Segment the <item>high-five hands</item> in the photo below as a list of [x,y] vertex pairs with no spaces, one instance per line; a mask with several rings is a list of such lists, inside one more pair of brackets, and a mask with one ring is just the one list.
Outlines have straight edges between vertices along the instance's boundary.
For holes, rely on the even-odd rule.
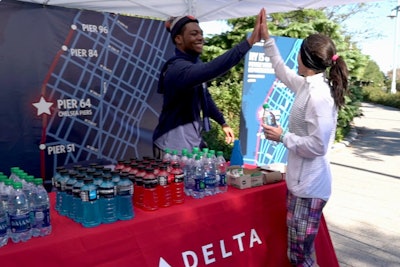
[[260,32],[261,40],[266,40],[270,38],[268,30],[267,20],[266,16],[267,17],[265,8],[262,8],[260,12],[261,16],[260,25]]
[[270,37],[269,35],[267,22],[266,17],[266,12],[265,8],[262,8],[258,14],[256,20],[253,31],[250,37],[247,39],[250,45],[253,45],[258,42],[262,40],[266,40]]

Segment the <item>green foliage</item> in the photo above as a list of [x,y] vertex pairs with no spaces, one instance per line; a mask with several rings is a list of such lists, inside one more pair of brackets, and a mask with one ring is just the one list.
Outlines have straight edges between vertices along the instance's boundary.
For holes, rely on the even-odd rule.
[[387,106],[398,108],[400,109],[400,92],[398,91],[394,94],[387,92],[384,91],[375,87],[369,86],[363,88],[363,93],[364,101],[371,102],[384,105]]
[[[241,102],[242,96],[241,97],[242,87],[242,82],[237,83],[228,79],[218,83],[217,81],[213,81],[209,89],[217,105],[221,110],[224,114],[226,122],[233,129],[236,139],[238,138],[239,134],[239,124]],[[222,127],[213,121],[211,123],[211,128],[210,132],[204,133],[204,140],[206,141],[210,148],[223,151],[226,159],[230,158],[232,148],[232,144],[226,144],[225,139],[225,135],[222,129]]]
[[[270,18],[268,23],[271,36],[283,36],[302,39],[313,33],[319,32],[330,36],[335,43],[339,54],[346,62],[350,75],[350,94],[346,99],[346,104],[338,113],[338,125],[336,135],[336,141],[342,140],[350,130],[352,120],[360,114],[360,104],[363,98],[370,99],[374,98],[377,92],[370,93],[361,86],[369,85],[380,90],[384,85],[385,79],[378,66],[359,50],[355,44],[350,42],[351,37],[343,33],[339,24],[328,18],[323,10],[300,10],[291,12],[270,14]],[[241,97],[244,68],[243,62],[233,68],[223,76],[218,78],[208,86],[218,106],[222,109],[228,123],[235,132],[237,138],[239,134],[239,130],[242,95]],[[232,27],[232,31],[226,32],[206,39],[206,44],[202,56],[202,60],[207,62],[227,51],[239,42],[243,41],[248,33],[252,31],[256,17],[229,19],[227,23]],[[229,158],[232,145],[225,144],[225,137],[220,126],[212,122],[213,129],[204,136],[210,147],[224,151],[225,157]],[[391,96],[386,96],[391,102],[395,102]]]
[[339,141],[344,139],[351,129],[351,123],[353,119],[361,114],[360,109],[362,97],[361,88],[356,86],[349,87],[350,95],[345,97],[345,105],[339,110],[338,115],[337,123],[336,136],[335,141]]
[[379,66],[373,61],[368,61],[368,62],[362,77],[361,80],[369,85],[371,85],[378,88],[383,88],[383,87],[385,83],[385,78],[384,74],[380,71]]

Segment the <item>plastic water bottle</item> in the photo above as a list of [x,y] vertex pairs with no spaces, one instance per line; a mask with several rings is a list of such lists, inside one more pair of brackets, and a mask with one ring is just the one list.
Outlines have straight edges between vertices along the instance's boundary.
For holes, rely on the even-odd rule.
[[13,242],[17,243],[21,241],[24,242],[28,241],[32,236],[30,213],[29,204],[28,200],[26,196],[22,190],[22,182],[14,182],[13,187],[14,189],[10,195],[8,204],[10,225],[10,236]]
[[7,218],[8,214],[5,207],[2,200],[1,202],[0,200],[0,248],[8,243],[8,220]]
[[13,188],[13,181],[10,179],[8,178],[4,180],[4,184],[3,193],[1,197],[2,202],[5,210],[7,214],[7,219],[8,231],[10,237],[10,233],[11,227],[10,229],[9,212],[8,205],[9,199],[14,189]]
[[146,173],[143,178],[143,209],[147,211],[153,211],[158,210],[159,206],[159,201],[156,187],[157,187],[158,183],[157,178],[154,174],[153,172],[153,168],[149,167],[145,168]]
[[82,202],[83,214],[82,225],[85,227],[93,227],[97,226],[101,224],[101,217],[98,199],[98,192],[96,187],[93,182],[93,178],[84,178],[84,184],[81,189],[81,194],[80,194]]
[[215,162],[216,162],[217,156],[216,155],[216,151],[212,149],[210,149],[208,153],[211,154],[211,159]]
[[192,197],[198,199],[203,198],[205,195],[204,171],[203,165],[199,154],[197,154],[192,168],[192,172],[193,182],[190,178],[189,182],[193,184]]
[[0,200],[1,202],[1,197],[4,187],[4,180],[7,179],[8,179],[8,177],[2,173],[0,173]]
[[178,162],[184,173],[186,176],[187,169],[188,159],[189,161],[187,149],[182,149],[181,156],[179,158],[179,162]]
[[[26,196],[28,200],[30,212],[31,225],[32,229],[35,221],[34,216],[34,195],[36,188],[36,187],[34,184],[34,176],[28,175],[22,174],[24,175],[21,175],[22,190]],[[32,233],[33,235],[33,230]]]
[[180,156],[178,155],[178,151],[176,150],[172,150],[171,155],[171,160],[170,162],[172,167],[175,163],[180,163]]
[[216,177],[215,164],[212,159],[212,154],[208,153],[204,161],[204,174],[205,190],[205,194],[206,196],[210,196],[216,194]]
[[[263,123],[269,126],[278,127],[276,119],[274,114],[272,110],[270,109],[268,104],[266,102],[263,106],[263,115],[262,117]],[[274,141],[270,141],[271,144],[275,146],[276,145],[278,145],[278,142]]]
[[183,169],[184,173],[185,180],[184,182],[185,190],[185,194],[188,196],[192,196],[192,192],[194,187],[193,169],[194,161],[195,161],[192,154],[190,153],[187,154],[187,159]]
[[218,151],[217,153],[216,164],[216,177],[218,188],[217,192],[220,193],[224,193],[227,191],[227,187],[228,188],[226,179],[227,179],[226,175],[227,169],[227,164],[222,151]]
[[171,162],[171,155],[172,157],[171,152],[172,151],[168,148],[167,147],[164,151],[163,158],[162,157],[163,162]]
[[173,204],[180,204],[184,203],[185,194],[184,191],[184,175],[183,171],[180,167],[179,163],[176,163],[172,165],[172,169],[169,174],[173,177],[171,185],[172,200]]
[[127,173],[121,173],[120,176],[119,182],[117,184],[117,218],[120,220],[128,220],[132,219],[135,215],[133,209],[133,184],[129,179],[129,174]]
[[112,178],[111,174],[107,174],[103,176],[102,182],[98,188],[99,198],[100,211],[102,223],[111,223],[117,221],[117,203],[115,187],[113,181],[112,183]]
[[0,200],[3,204],[4,207],[7,213],[8,210],[8,202],[9,196],[10,196],[13,189],[13,181],[7,177],[5,176],[3,176],[2,181],[3,184],[2,189],[0,192]]
[[32,235],[36,237],[39,236],[45,236],[50,234],[52,230],[51,222],[50,217],[50,203],[48,194],[46,190],[43,186],[43,182],[42,178],[35,178],[34,181],[35,188],[33,190],[33,204],[34,222],[32,226]]
[[168,181],[168,174],[167,167],[166,165],[162,165],[159,167],[159,171],[157,175],[157,191],[159,203],[160,208],[161,207],[168,207],[172,205],[172,200],[171,189],[170,185]]
[[19,182],[21,181],[19,175],[20,177],[20,175],[22,171],[19,167],[11,167],[10,171],[10,175],[9,177],[12,181]]
[[82,201],[80,195],[82,186],[84,185],[84,181],[85,175],[83,174],[78,174],[76,177],[76,182],[73,186],[72,193],[72,205],[71,210],[72,210],[71,214],[71,218],[75,221],[79,223],[83,222],[82,221],[83,215]]

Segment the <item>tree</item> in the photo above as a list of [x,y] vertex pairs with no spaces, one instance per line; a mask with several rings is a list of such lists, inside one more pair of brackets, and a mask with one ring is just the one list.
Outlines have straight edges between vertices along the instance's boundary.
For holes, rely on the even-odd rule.
[[[370,75],[366,68],[371,62],[369,58],[361,53],[354,43],[350,43],[350,37],[343,34],[342,30],[339,24],[328,19],[323,10],[316,10],[301,10],[283,13],[275,13],[270,15],[269,29],[272,35],[296,38],[304,38],[309,35],[316,32],[322,33],[331,37],[334,41],[337,47],[339,55],[344,58],[348,66],[350,73],[350,80],[353,85],[351,89],[352,95],[346,99],[346,105],[342,110],[339,116],[337,136],[337,140],[341,140],[349,130],[352,119],[359,114],[361,90],[357,85],[363,79],[368,78],[364,75]],[[223,76],[218,78],[209,85],[210,91],[216,101],[217,105],[224,110],[224,113],[227,117],[227,121],[233,128],[237,137],[239,134],[239,125],[241,109],[241,96],[244,68],[243,63],[237,65]],[[255,21],[255,17],[231,19],[227,21],[233,30],[206,39],[206,45],[202,57],[202,61],[208,61],[223,53],[244,39],[245,35],[252,30]],[[224,136],[220,127],[215,126],[211,132],[205,135],[205,139],[209,143],[210,147],[225,151],[225,156],[229,156],[231,147],[224,145]],[[371,67],[371,72],[374,71],[373,77],[379,82],[381,82],[375,74],[374,68]]]
[[379,67],[375,61],[369,60],[364,72],[361,78],[361,85],[370,85],[381,89],[384,87],[385,83],[385,77],[383,73],[384,72],[381,72]]

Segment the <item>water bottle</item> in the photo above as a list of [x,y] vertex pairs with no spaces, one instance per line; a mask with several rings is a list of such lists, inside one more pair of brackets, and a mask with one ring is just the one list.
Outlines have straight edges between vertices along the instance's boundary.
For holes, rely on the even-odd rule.
[[171,162],[171,155],[172,157],[171,152],[172,151],[168,148],[167,147],[164,151],[163,158],[162,157],[163,162]]
[[5,185],[4,182],[6,179],[10,179],[7,176],[2,173],[0,173],[0,202],[2,202],[2,200],[4,193],[4,189]]
[[[269,126],[278,127],[276,119],[274,114],[272,110],[270,109],[268,104],[266,102],[263,106],[263,115],[262,117],[263,123]],[[270,141],[271,144],[275,146],[276,145],[279,143],[275,141]]]
[[206,158],[207,156],[207,155],[209,152],[209,148],[205,147],[201,150],[205,156]]
[[10,172],[10,174],[9,178],[13,181],[19,182],[21,181],[19,175],[20,177],[20,175],[22,171],[19,167],[11,167]]
[[188,160],[189,160],[188,155],[187,149],[182,149],[181,155],[179,159],[179,162],[178,162],[184,173],[186,176],[187,168],[188,168],[187,164],[189,163]]
[[49,235],[51,233],[52,229],[50,218],[50,203],[48,194],[46,190],[43,186],[43,182],[42,178],[35,178],[34,181],[35,188],[33,190],[33,206],[32,204],[34,222],[32,226],[32,234],[34,237],[43,236]]
[[[34,176],[30,175],[26,175],[24,174],[20,176],[22,185],[22,190],[26,196],[28,200],[30,212],[31,226],[33,229],[34,221],[35,223],[34,216],[34,194],[36,189],[34,183]],[[32,234],[33,234],[33,230],[32,229]]]
[[3,201],[0,201],[0,248],[8,243],[8,217],[7,219],[8,214],[6,210],[6,208],[3,203]]
[[11,179],[7,178],[8,179],[4,179],[4,182],[3,193],[1,197],[2,203],[7,214],[8,236],[9,235],[10,237],[10,230],[11,230],[10,226],[9,215],[8,210],[9,212],[8,205],[9,199],[14,189],[13,188],[13,182]]
[[190,153],[187,154],[187,159],[183,169],[184,173],[185,180],[184,183],[185,194],[188,196],[192,196],[192,192],[194,188],[193,168],[194,162],[195,161],[192,154]]
[[15,243],[28,241],[32,236],[32,232],[31,225],[29,204],[28,200],[26,196],[22,190],[22,182],[14,182],[13,187],[14,189],[10,195],[8,204],[10,225],[10,234],[11,240]]
[[[9,178],[1,172],[0,173],[0,198],[1,196],[4,188],[4,180]],[[0,199],[1,201],[1,198]]]
[[76,182],[73,186],[72,193],[72,204],[71,211],[72,209],[71,215],[71,219],[72,219],[76,222],[80,223],[82,222],[83,214],[82,201],[80,195],[82,186],[84,185],[84,181],[85,175],[83,174],[80,174],[76,175]]
[[173,178],[172,179],[171,187],[172,199],[173,204],[180,204],[184,203],[184,199],[185,195],[184,190],[184,175],[183,171],[180,167],[179,163],[176,163],[172,165],[172,171],[171,169],[170,174]]
[[153,172],[153,168],[149,167],[145,168],[146,173],[143,178],[143,209],[147,211],[153,211],[158,210],[159,206],[159,201],[156,187],[157,187],[158,183],[157,178],[154,174]]
[[201,162],[200,154],[197,154],[192,168],[192,174],[193,180],[190,179],[189,182],[193,184],[192,197],[198,199],[203,198],[205,195],[204,171],[202,160]]
[[120,173],[120,178],[117,184],[117,218],[120,220],[128,220],[132,219],[135,215],[134,216],[133,205],[133,184],[129,179],[129,174],[127,173],[122,173],[121,175]]
[[170,162],[172,167],[175,163],[180,163],[180,158],[178,154],[178,151],[176,150],[172,150],[171,154],[171,158]]
[[0,192],[0,201],[4,207],[4,208],[7,213],[8,207],[8,199],[12,189],[12,180],[7,177],[8,176],[2,175],[0,178],[1,189]]
[[227,179],[226,175],[227,169],[227,164],[222,151],[218,151],[217,153],[216,164],[216,176],[218,188],[217,192],[220,193],[224,193],[226,192],[228,187],[226,178]]
[[117,204],[116,193],[115,189],[116,189],[115,185],[112,181],[112,177],[111,174],[105,174],[102,180],[103,180],[98,189],[99,197],[100,214],[101,214],[102,223],[112,223],[117,221]]
[[166,165],[162,165],[159,167],[159,171],[157,175],[157,191],[159,203],[160,208],[161,207],[168,207],[172,205],[172,200],[171,189],[170,185],[168,181],[168,176],[169,174],[167,170],[167,166]]
[[205,192],[205,196],[211,196],[215,194],[216,194],[216,179],[215,164],[212,159],[212,154],[208,153],[204,161],[204,172]]
[[210,149],[208,153],[211,154],[211,158],[215,163],[217,159],[216,152],[216,151],[212,149]]
[[101,218],[99,205],[97,188],[93,182],[93,178],[87,178],[87,176],[84,180],[84,184],[81,189],[81,194],[80,194],[82,202],[83,214],[82,225],[85,227],[93,227],[97,226],[101,224]]

